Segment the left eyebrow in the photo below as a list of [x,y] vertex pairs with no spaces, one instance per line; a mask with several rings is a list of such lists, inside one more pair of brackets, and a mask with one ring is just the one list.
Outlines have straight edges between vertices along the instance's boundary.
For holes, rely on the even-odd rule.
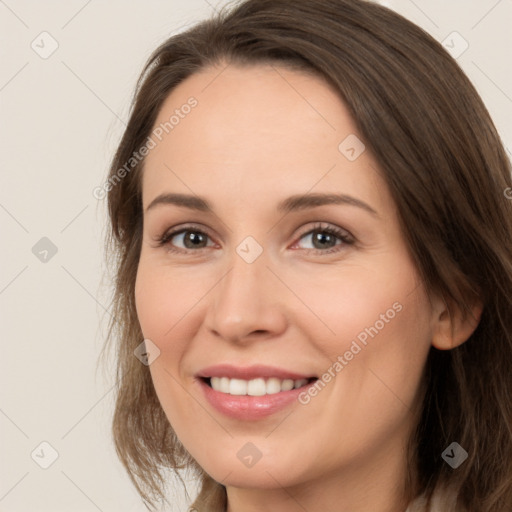
[[376,210],[361,200],[352,196],[344,194],[332,194],[310,193],[312,194],[298,195],[291,196],[278,204],[278,211],[285,213],[326,205],[334,204],[337,205],[348,205],[360,208],[366,211],[376,217],[380,217]]

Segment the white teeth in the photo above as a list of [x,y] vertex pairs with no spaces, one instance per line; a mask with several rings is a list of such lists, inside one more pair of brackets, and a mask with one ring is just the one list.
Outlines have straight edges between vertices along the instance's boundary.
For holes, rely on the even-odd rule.
[[294,381],[291,379],[284,379],[281,384],[281,387],[282,391],[286,391],[290,390],[294,388]]
[[237,396],[243,395],[256,396],[262,396],[266,394],[275,394],[284,391],[288,391],[299,388],[307,384],[308,379],[297,379],[299,380],[287,379],[269,378],[265,380],[264,378],[258,378],[247,381],[242,379],[231,379],[227,377],[212,377],[210,380],[211,387],[216,391]]
[[229,389],[230,385],[229,383],[230,379],[226,377],[222,377],[221,379],[220,377],[220,384],[218,389],[222,392],[225,393],[229,393]]
[[247,381],[240,379],[230,379],[229,384],[229,394],[234,395],[246,395],[247,393]]
[[264,378],[259,378],[248,381],[247,386],[247,394],[251,396],[262,396],[266,394],[266,386]]
[[281,380],[276,378],[269,378],[266,382],[266,394],[273,394],[277,393],[281,391]]

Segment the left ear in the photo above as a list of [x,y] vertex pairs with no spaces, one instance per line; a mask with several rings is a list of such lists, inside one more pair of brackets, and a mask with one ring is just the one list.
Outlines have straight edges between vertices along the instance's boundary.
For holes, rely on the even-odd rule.
[[470,308],[470,312],[464,312],[452,302],[447,303],[444,297],[437,298],[433,306],[433,316],[432,320],[433,324],[432,345],[439,350],[449,350],[457,347],[469,339],[479,324],[483,308],[482,302],[478,300],[474,301]]

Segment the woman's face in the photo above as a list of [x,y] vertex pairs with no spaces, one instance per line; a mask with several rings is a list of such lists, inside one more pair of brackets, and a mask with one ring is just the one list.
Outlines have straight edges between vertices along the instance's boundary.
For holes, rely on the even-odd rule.
[[343,478],[346,483],[373,474],[378,485],[396,476],[404,465],[404,448],[410,431],[422,373],[431,342],[432,311],[400,229],[395,206],[368,148],[364,149],[356,125],[333,89],[319,78],[278,67],[256,66],[243,68],[232,65],[202,71],[181,83],[167,98],[155,124],[154,148],[147,155],[143,177],[144,233],[136,284],[136,304],[143,335],[161,351],[149,368],[159,400],[177,436],[205,471],[228,487],[278,488]]

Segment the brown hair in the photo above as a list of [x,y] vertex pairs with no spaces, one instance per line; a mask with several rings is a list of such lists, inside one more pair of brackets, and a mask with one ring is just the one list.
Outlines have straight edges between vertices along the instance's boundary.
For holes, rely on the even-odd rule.
[[[472,84],[442,46],[420,28],[387,8],[360,0],[247,0],[165,41],[150,57],[139,79],[128,124],[112,163],[109,176],[108,209],[111,222],[106,251],[115,274],[114,316],[109,329],[109,340],[116,339],[118,389],[113,424],[115,449],[142,497],[151,504],[163,495],[166,468],[191,468],[201,479],[203,487],[194,505],[197,510],[226,510],[226,488],[211,479],[188,454],[175,435],[156,396],[149,370],[132,355],[143,338],[135,310],[134,288],[142,235],[141,177],[143,158],[120,180],[119,171],[146,142],[162,104],[174,87],[191,75],[209,66],[269,63],[316,73],[334,86],[351,113],[368,149],[372,151],[398,209],[402,230],[428,293],[440,293],[450,305],[469,315],[472,302],[478,298],[485,306],[478,326],[467,342],[448,352],[431,348],[425,369],[424,396],[415,432],[409,443],[409,477],[403,488],[409,501],[423,494],[429,499],[441,488],[450,487],[457,496],[457,508],[473,512],[501,512],[512,510],[512,206],[504,191],[511,186],[511,167],[492,120]],[[452,470],[441,458],[442,451],[455,440],[470,454],[458,469]]]

